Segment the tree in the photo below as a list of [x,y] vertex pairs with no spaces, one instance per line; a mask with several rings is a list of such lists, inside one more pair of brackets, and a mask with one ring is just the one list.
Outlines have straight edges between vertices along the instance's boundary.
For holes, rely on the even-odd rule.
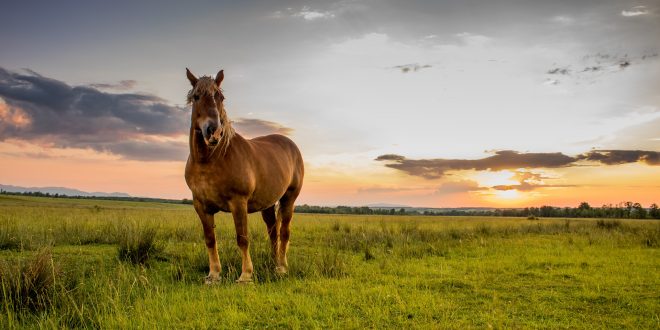
[[660,219],[660,211],[657,204],[655,203],[653,203],[650,207],[649,212],[648,214],[650,218],[659,219]]
[[591,206],[586,202],[582,202],[578,207],[578,208],[580,211],[587,210],[591,210]]
[[635,203],[632,205],[633,211],[631,215],[632,218],[642,219],[646,218],[646,210],[644,209],[640,203]]

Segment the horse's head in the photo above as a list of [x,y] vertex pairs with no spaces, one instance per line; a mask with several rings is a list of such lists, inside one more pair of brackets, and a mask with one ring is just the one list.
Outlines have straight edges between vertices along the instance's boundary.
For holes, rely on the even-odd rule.
[[187,102],[192,105],[192,124],[195,131],[201,133],[207,145],[214,146],[222,139],[224,135],[228,135],[228,129],[231,130],[224,108],[223,102],[224,98],[220,86],[224,76],[223,70],[219,71],[214,79],[209,76],[205,76],[198,78],[193,75],[187,68],[186,70],[187,77],[191,84],[192,88],[187,95]]

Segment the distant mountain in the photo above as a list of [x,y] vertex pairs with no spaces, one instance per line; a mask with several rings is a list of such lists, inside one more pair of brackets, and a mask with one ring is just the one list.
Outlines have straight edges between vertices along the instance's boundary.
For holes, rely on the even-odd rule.
[[374,203],[372,204],[367,204],[366,206],[370,208],[411,208],[411,206],[407,205],[396,204],[386,203]]
[[133,197],[128,194],[117,192],[108,193],[104,192],[87,192],[75,189],[63,187],[23,187],[10,185],[6,185],[0,184],[0,189],[9,192],[16,192],[20,193],[29,192],[37,192],[70,196],[80,196],[89,197],[93,196],[102,197]]

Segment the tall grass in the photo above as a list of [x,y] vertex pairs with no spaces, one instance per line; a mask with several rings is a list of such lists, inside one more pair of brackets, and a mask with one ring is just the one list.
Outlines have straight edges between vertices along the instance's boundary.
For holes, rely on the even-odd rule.
[[134,223],[131,223],[122,225],[118,236],[118,256],[120,260],[130,262],[134,264],[146,265],[148,261],[162,253],[164,246],[156,240],[157,228],[151,226]]
[[0,298],[6,310],[22,311],[20,310],[39,311],[47,309],[53,304],[54,296],[56,270],[54,267],[51,250],[48,248],[44,248],[35,255],[32,259],[26,260],[20,260],[16,263],[11,263],[4,261],[0,266],[0,281],[2,292]]
[[[216,215],[218,248],[223,270],[219,286],[205,288],[202,281],[208,270],[208,259],[199,221],[190,207],[167,209],[133,207],[108,203],[95,208],[89,205],[43,208],[0,205],[0,281],[2,291],[0,328],[25,327],[63,328],[206,327],[220,324],[241,328],[258,328],[275,325],[297,327],[432,327],[451,319],[455,327],[574,327],[589,324],[592,316],[607,318],[602,327],[650,327],[657,304],[653,294],[660,283],[651,275],[658,264],[646,260],[657,256],[660,239],[660,222],[543,219],[539,220],[425,217],[379,217],[296,215],[289,256],[289,275],[275,275],[268,236],[259,215],[250,216],[250,247],[255,270],[255,288],[240,288],[234,283],[240,274],[241,260],[231,219],[226,215]],[[531,323],[506,323],[524,319]]]

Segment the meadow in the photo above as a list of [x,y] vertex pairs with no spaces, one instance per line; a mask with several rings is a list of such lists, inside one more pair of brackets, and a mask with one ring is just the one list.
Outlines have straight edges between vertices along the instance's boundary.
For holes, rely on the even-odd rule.
[[206,287],[203,280],[209,269],[199,221],[191,205],[0,196],[0,329],[76,327],[101,328],[453,328],[660,328],[660,222],[653,220],[545,219],[478,217],[375,216],[296,214],[293,221],[288,276],[274,274],[265,226],[258,213],[250,216],[251,252],[255,267],[254,285],[235,284],[241,269],[232,220],[225,214],[216,216],[219,251],[223,271],[220,283]]

